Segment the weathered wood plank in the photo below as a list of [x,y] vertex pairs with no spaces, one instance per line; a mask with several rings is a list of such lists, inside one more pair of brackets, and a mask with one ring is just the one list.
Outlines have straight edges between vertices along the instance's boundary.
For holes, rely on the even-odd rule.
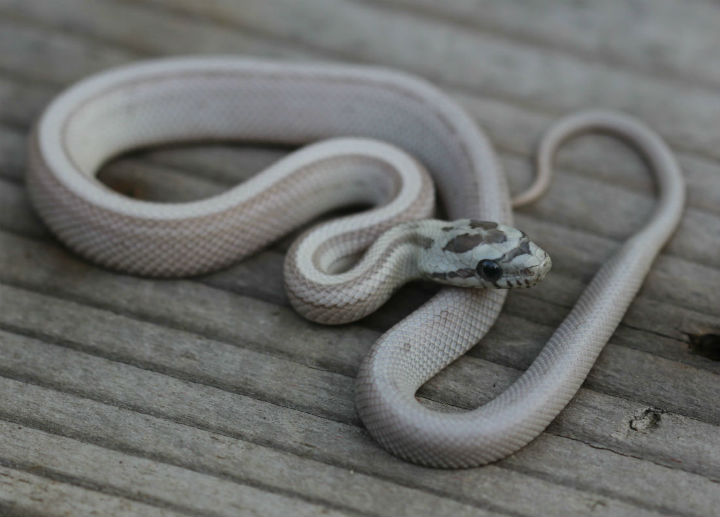
[[[290,335],[299,333],[298,329],[307,325],[293,316],[287,309],[275,309],[268,307],[273,317],[268,319],[267,314],[263,314],[265,304],[248,299],[236,298],[242,305],[237,306],[237,310],[242,310],[248,317],[247,321],[260,322],[260,326],[255,329],[246,324],[242,329],[233,330],[232,341],[244,343],[263,339],[263,335],[268,334],[268,342],[260,341],[265,350],[270,350],[287,343],[287,347],[277,351],[291,357],[295,355],[294,360],[300,362],[317,357],[318,362],[338,361],[338,357],[353,357],[355,364],[345,364],[343,370],[354,370],[357,364],[376,334],[360,330],[360,336],[350,329],[343,329],[341,334],[337,335],[336,341],[329,341],[327,353],[333,357],[324,358],[317,355],[317,340],[324,344],[329,336],[305,333],[302,340],[290,340]],[[153,342],[163,348],[161,356],[171,354],[166,359],[154,359],[155,363],[160,360],[165,364],[179,365],[186,371],[184,378],[194,378],[198,368],[222,368],[222,366],[198,366],[183,357],[203,356],[204,344],[198,350],[188,349],[190,353],[183,355],[183,350],[194,345],[192,337],[184,340],[187,344],[181,347],[176,333],[170,332],[176,337],[170,337],[166,330],[156,329],[154,333],[147,329],[141,331],[137,326],[145,328],[143,324],[119,319],[86,307],[81,312],[92,315],[93,325],[104,325],[92,333],[97,335],[92,341],[92,347],[110,347],[103,353],[109,357],[117,357],[117,348],[123,344],[115,344],[112,337],[108,336],[112,328],[126,328],[129,334],[146,336],[146,346]],[[429,385],[426,392],[452,403],[464,406],[472,406],[484,401],[488,395],[494,393],[513,379],[517,374],[502,377],[499,386],[492,386],[498,382],[497,376],[478,377],[477,368],[483,367],[484,363],[474,359],[468,358],[457,363],[452,370]],[[89,330],[86,323],[82,324],[78,316],[73,316],[73,310],[64,308],[69,303],[60,301],[51,303],[49,299],[42,304],[47,311],[52,309],[53,313],[46,313],[40,318],[34,319],[23,307],[34,306],[19,302],[23,297],[16,294],[11,299],[18,300],[17,309],[12,311],[5,316],[5,323],[16,329],[18,325],[36,329],[51,338],[64,335],[68,339],[75,335],[75,340],[82,343]],[[166,309],[172,298],[188,300],[191,292],[197,292],[198,288],[192,289],[189,285],[183,294],[176,290],[173,296],[162,299],[154,297],[160,294],[154,285],[145,285],[155,291],[153,299],[148,301],[148,306],[162,306]],[[133,296],[128,293],[127,301],[136,307],[145,305],[139,291]],[[351,400],[342,404],[345,409],[344,419],[351,422],[354,417]],[[219,301],[220,296],[214,296],[215,304],[212,314],[225,313]],[[207,330],[208,318],[191,318]],[[680,449],[673,449],[673,444],[666,444],[675,456],[682,455]],[[152,350],[144,350],[143,355],[149,357],[154,357]],[[164,342],[172,342],[176,345],[169,351]],[[279,327],[281,333],[287,332],[287,338],[272,330]],[[127,278],[118,275],[117,279],[125,285]],[[354,343],[353,349],[346,349],[344,345],[349,342]],[[159,371],[167,370],[165,366],[160,365],[153,368]],[[204,303],[198,300],[191,305],[202,307]],[[608,398],[607,406],[611,406],[618,403]],[[618,421],[603,429],[615,429]],[[49,323],[42,325],[38,325],[38,319],[43,319]],[[232,352],[230,357],[223,357],[221,361],[232,361]],[[131,352],[125,352],[125,361],[134,361],[126,355]],[[117,293],[119,285],[115,284],[112,290]],[[632,414],[623,418],[626,423],[631,418]],[[597,419],[597,416],[585,415],[585,418]],[[142,289],[144,295],[150,294],[148,289]],[[326,333],[331,334],[334,329],[324,329]],[[500,348],[505,341],[493,345]],[[151,282],[133,279],[142,283],[150,284]],[[272,388],[267,387],[265,392],[272,393]],[[91,282],[97,290],[98,282]],[[230,321],[234,321],[232,314],[228,314]],[[282,320],[276,319],[280,314],[284,315]],[[644,406],[636,406],[635,413]],[[68,279],[70,284],[77,284],[72,279]],[[248,338],[248,329],[254,337]],[[492,336],[489,336],[488,343],[492,343]],[[331,411],[337,414],[335,405]],[[208,353],[204,355],[215,356],[215,353]],[[246,381],[239,380],[235,382],[241,384]],[[695,425],[688,422],[688,428]],[[113,310],[123,309],[117,306]],[[603,428],[598,428],[601,435]],[[287,396],[295,397],[294,393]],[[133,333],[133,327],[138,328]],[[156,334],[158,338],[151,338]],[[508,323],[517,326],[514,322]],[[323,416],[329,415],[326,411]],[[692,463],[691,458],[686,459]],[[147,361],[143,357],[142,362]],[[215,364],[211,359],[211,365]],[[593,411],[598,412],[596,407]],[[336,390],[339,388],[334,384]]]
[[[220,476],[212,476],[167,464],[155,458],[150,459],[37,430],[26,426],[0,421],[0,461],[10,462],[22,469],[43,472],[90,486],[100,486],[104,491],[124,495],[129,499],[145,499],[155,504],[177,509],[190,515],[347,515],[343,512],[297,498],[297,492],[290,484],[274,485],[280,493],[264,490],[237,482],[242,476],[236,470],[234,483]],[[476,515],[479,510],[445,500],[445,507],[433,507],[445,513]],[[313,462],[299,460],[294,464],[290,463],[284,466],[295,469],[305,467]],[[409,494],[424,499],[424,504],[435,502],[432,497],[421,493]],[[247,452],[241,450],[237,460],[249,460]],[[378,511],[381,507],[370,504],[366,511]],[[332,483],[333,479],[323,478],[322,483]],[[294,498],[283,495],[294,491]],[[137,429],[138,437],[143,432],[141,427]],[[307,480],[308,472],[303,469],[303,475]],[[388,499],[395,494],[383,494]],[[328,471],[339,470],[328,467]]]
[[17,183],[20,183],[24,176],[25,162],[25,154],[24,150],[25,140],[24,134],[19,131],[0,124],[0,178]]
[[109,514],[130,517],[139,515],[156,516],[182,515],[173,511],[159,508],[65,483],[0,465],[0,510],[7,515],[75,515],[104,516]]
[[[216,441],[227,442],[221,435],[231,433],[233,449],[240,445],[234,434],[250,434],[255,441],[260,439],[256,427],[261,424],[265,437],[261,439],[266,443],[282,442],[286,448],[303,449],[314,457],[331,460],[335,457],[343,458],[337,443],[323,445],[323,442],[336,441],[341,437],[347,441],[348,437],[357,436],[361,437],[356,430],[319,421],[322,425],[318,428],[308,428],[307,418],[300,412],[293,419],[293,413],[272,407],[262,407],[253,402],[254,408],[235,408],[232,403],[229,407],[234,412],[243,409],[246,417],[235,422],[235,426],[241,426],[238,430],[220,429],[217,440],[208,438],[206,431],[199,431],[193,426],[181,425],[134,412],[119,410],[110,406],[29,385],[22,386],[22,393],[18,395],[22,401],[31,405],[36,412],[30,418],[42,415],[43,423],[53,425],[56,429],[75,435],[88,433],[88,429],[112,424],[112,430],[102,432],[103,440],[117,441],[124,447],[131,438],[127,436],[129,423],[133,425],[132,435],[137,435],[140,431],[150,443],[142,444],[134,439],[133,450],[165,449],[158,433],[162,432],[176,444],[181,444],[199,452],[217,448]],[[441,478],[448,478],[447,473],[417,468],[416,477],[406,477],[414,485],[429,486],[435,490],[442,490],[451,484],[449,480],[443,482]],[[225,456],[231,449],[223,454],[204,454],[198,457],[175,453],[176,461],[190,462],[203,465],[219,463],[237,469],[235,465],[241,458]],[[525,476],[509,472],[505,476],[501,470],[497,479],[490,477],[482,483],[477,483],[474,488],[482,493],[487,489],[493,489],[496,482],[507,482],[511,479]],[[96,417],[77,422],[69,420],[66,410],[57,411],[60,404],[70,407],[77,414],[85,416],[92,410]],[[273,421],[281,412],[283,417],[280,429],[254,421],[258,420],[258,411],[265,414]],[[350,460],[358,470],[368,468],[362,458]],[[552,490],[547,483],[533,481],[533,477],[528,477],[529,486],[539,483],[546,490]],[[572,497],[572,505],[584,506],[585,501],[583,497]],[[213,418],[205,424],[200,424],[201,429],[213,426],[218,418]],[[470,499],[479,500],[488,499],[482,495],[471,495]],[[431,480],[417,480],[423,473],[427,473]],[[331,430],[332,434],[321,438],[320,434]],[[165,404],[165,408],[161,413],[173,412]],[[254,422],[254,426],[246,431],[245,426]],[[124,424],[118,421],[120,416],[128,421]],[[365,447],[353,446],[359,452]],[[48,398],[47,402],[41,399],[42,394]],[[3,380],[0,384],[13,383]],[[279,430],[285,438],[279,436]],[[569,504],[564,502],[561,507]],[[314,450],[321,449],[321,453]]]
[[[93,430],[86,435],[69,432],[75,439],[64,438],[53,433],[68,432],[66,426],[53,427],[53,421],[31,421],[54,434],[0,421],[4,433],[0,439],[0,458],[30,465],[40,465],[47,470],[90,483],[100,484],[108,490],[129,491],[136,495],[187,506],[188,513],[245,515],[250,509],[260,515],[288,515],[303,511],[310,515],[338,513],[320,505],[297,500],[297,496],[310,497],[361,512],[425,515],[484,515],[480,508],[398,485],[259,445],[136,414],[126,410],[114,411],[109,408],[98,412],[111,422],[126,416],[120,437],[102,430],[103,419],[95,419],[81,428]],[[267,493],[245,485],[248,481],[270,488],[280,493]],[[198,457],[190,456],[177,444],[190,446]],[[158,444],[146,444],[147,439],[156,435]],[[28,415],[5,415],[12,419],[23,419]],[[282,493],[296,495],[291,501]],[[188,465],[187,469],[177,467],[173,464]],[[46,447],[36,447],[40,439]],[[215,477],[197,473],[208,471]]]
[[[555,175],[553,186],[541,200],[522,212],[536,219],[576,228],[585,232],[622,241],[639,229],[651,216],[656,200],[646,192],[640,193],[631,192],[626,189],[593,179],[580,177],[558,170]],[[701,264],[717,268],[720,264],[720,216],[687,208],[677,231],[663,252],[687,259]],[[528,165],[521,161],[515,161],[511,167],[506,167],[512,178],[516,166]]]
[[[590,488],[595,491],[617,494],[621,492],[628,502],[636,502],[643,505],[654,505],[657,510],[666,512],[702,515],[715,512],[720,494],[717,483],[703,478],[689,478],[684,475],[677,475],[677,471],[672,469],[660,470],[651,461],[625,456],[619,456],[603,452],[588,458],[586,454],[585,444],[575,441],[564,440],[547,433],[539,437],[534,446],[524,449],[521,453],[512,456],[505,462],[506,466],[516,466],[523,472],[547,476],[553,479],[563,478],[575,486]],[[706,497],[697,499],[688,497],[689,492],[696,493],[696,489]],[[573,468],[576,463],[581,463],[581,468]],[[552,440],[560,443],[551,444]]]
[[98,176],[100,180],[114,190],[130,197],[148,200],[182,202],[205,198],[219,193],[227,189],[227,185],[215,183],[203,178],[199,178],[194,175],[185,174],[175,168],[171,169],[160,165],[129,159],[115,163],[110,167],[105,167]]
[[[677,257],[661,254],[653,266],[640,292],[657,300],[663,300],[699,312],[714,313],[714,308],[720,306],[720,294],[706,287],[720,281],[720,270],[699,264]],[[581,278],[588,279],[595,272],[617,247],[619,243],[613,240],[589,234],[584,231],[576,230],[532,218],[519,213],[516,218],[517,224],[522,227],[546,248],[551,255],[556,251],[553,266],[555,270]],[[682,289],[676,288],[681,278]]]
[[[29,120],[33,120],[40,112],[43,106],[49,102],[53,95],[57,93],[57,87],[31,82],[23,81],[17,78],[11,79],[2,75],[0,79],[0,119],[3,123],[18,126],[20,130],[24,130]],[[2,74],[8,74],[8,70],[2,70]]]
[[50,236],[49,232],[32,209],[25,189],[23,185],[8,182],[0,178],[0,224],[2,228],[14,232],[31,237],[38,238],[43,237],[47,238]]
[[[202,338],[197,335],[135,320],[63,300],[43,299],[4,285],[0,294],[3,307],[2,326],[71,346],[87,352],[118,361],[226,390],[260,398],[272,403],[314,413],[318,407],[323,409],[321,415],[341,421],[357,422],[352,401],[352,386],[347,376],[300,365],[302,357],[293,356],[294,361],[274,356],[293,353],[279,348],[267,348],[264,343],[258,343],[266,353],[243,349],[247,338],[235,345]],[[65,371],[71,369],[72,354],[65,352],[67,359],[57,358]],[[250,300],[239,300],[239,306],[251,311]],[[266,321],[270,315],[257,311],[256,315]],[[285,379],[286,383],[272,383],[273,379]],[[92,389],[100,394],[101,386],[95,385]],[[272,306],[266,306],[268,314],[272,310]],[[15,368],[23,368],[22,361]]]
[[[12,368],[16,375],[34,380],[33,372],[64,357],[62,368],[52,368],[41,375],[46,384],[74,394],[120,405],[137,411],[192,424],[206,430],[236,435],[256,441],[260,439],[299,452],[313,448],[311,457],[342,464],[362,472],[367,471],[400,480],[412,478],[412,485],[440,491],[480,504],[489,502],[483,494],[492,486],[492,505],[512,511],[529,513],[538,502],[539,490],[543,490],[543,498],[555,500],[553,512],[559,513],[585,510],[589,498],[606,505],[606,514],[644,512],[639,508],[596,494],[580,492],[572,488],[554,485],[520,473],[492,466],[458,473],[428,469],[409,465],[382,452],[357,427],[340,424],[281,407],[273,406],[208,387],[200,386],[102,359],[78,354],[5,334],[2,345],[15,348]],[[51,410],[36,402],[32,403],[34,412],[43,414]],[[274,415],[273,422],[257,422],[262,413]],[[528,488],[528,497],[518,494],[515,487],[521,485]],[[73,401],[70,406],[76,413],[79,402]],[[585,446],[587,452],[595,453],[595,449]],[[147,433],[146,427],[141,427],[137,432]],[[456,486],[459,479],[463,479],[463,486]],[[336,437],[333,443],[327,443],[331,436]],[[348,459],[348,449],[355,450]],[[282,423],[276,420],[282,413]],[[671,469],[659,468],[664,473]]]
[[[284,41],[330,52],[337,58],[360,60],[403,68],[442,82],[472,91],[485,91],[495,96],[550,111],[560,111],[595,105],[622,109],[641,116],[677,145],[715,157],[719,156],[717,139],[712,138],[715,121],[720,113],[720,100],[713,91],[673,81],[644,76],[628,71],[496,37],[439,20],[430,20],[392,9],[346,1],[308,0],[301,5],[291,0],[281,0],[271,3],[247,0],[242,5],[226,0],[218,0],[210,10],[188,0],[153,0],[155,4],[175,9],[181,4],[183,10],[195,16],[213,18]],[[158,45],[167,46],[169,42],[163,41]]]
[[630,2],[606,2],[572,3],[549,0],[533,1],[451,0],[440,3],[430,0],[364,0],[404,8],[415,14],[419,12],[434,19],[445,18],[470,29],[479,30],[511,40],[544,47],[550,50],[649,74],[662,78],[670,77],[694,83],[705,82],[716,86],[720,81],[720,59],[715,51],[720,44],[720,37],[716,29],[720,21],[720,12],[712,2],[667,0],[634,0]]
[[[13,17],[6,11],[0,19],[0,48],[5,49],[0,55],[0,69],[12,70],[19,78],[35,82],[55,84],[59,81],[67,82],[81,77],[92,71],[110,67],[141,56],[126,49],[105,47],[99,52],[71,35],[57,31],[52,34],[52,41],[40,45],[36,43],[48,37],[48,30]],[[53,53],[46,52],[47,47],[53,47]],[[32,67],[23,61],[27,59],[31,60]],[[58,54],[63,59],[57,59]]]

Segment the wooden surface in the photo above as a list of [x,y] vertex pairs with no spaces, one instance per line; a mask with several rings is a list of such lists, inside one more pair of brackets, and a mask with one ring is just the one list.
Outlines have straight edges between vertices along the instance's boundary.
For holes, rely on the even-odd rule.
[[[719,515],[720,507],[720,367],[717,342],[707,337],[705,349],[692,350],[689,337],[720,331],[720,30],[720,4],[710,0],[643,0],[598,2],[455,0],[148,0],[0,0],[0,514],[161,515]],[[92,72],[150,56],[190,53],[228,53],[300,60],[336,60],[394,66],[430,78],[460,101],[488,132],[516,191],[530,179],[533,144],[554,118],[569,110],[594,106],[623,109],[642,118],[664,136],[677,153],[688,179],[689,205],[682,226],[653,269],[640,294],[576,398],[537,440],[510,458],[487,467],[460,471],[438,471],[412,466],[386,454],[366,435],[353,409],[353,380],[360,361],[379,334],[432,294],[432,286],[410,285],[375,315],[355,325],[327,329],[302,320],[290,310],[281,285],[281,264],[289,239],[228,270],[202,278],[158,282],[97,269],[62,248],[34,216],[23,187],[25,136],[46,102],[64,86]],[[632,152],[604,137],[586,137],[560,152],[556,182],[544,200],[517,213],[517,223],[553,255],[554,270],[542,287],[513,293],[491,335],[421,390],[420,395],[436,404],[472,408],[496,395],[527,367],[601,262],[651,213],[653,183]],[[107,166],[102,179],[125,194],[148,199],[193,199],[224,190],[282,156],[286,149],[234,146],[200,146],[139,153]]]

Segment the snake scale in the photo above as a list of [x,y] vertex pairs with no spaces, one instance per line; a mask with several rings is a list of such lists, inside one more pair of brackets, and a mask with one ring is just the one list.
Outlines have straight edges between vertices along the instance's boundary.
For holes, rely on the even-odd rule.
[[[535,200],[548,185],[554,151],[568,138],[591,130],[612,133],[637,147],[655,173],[660,197],[652,218],[605,262],[530,367],[499,396],[474,411],[444,412],[429,409],[415,398],[418,388],[477,343],[496,321],[507,294],[505,287],[526,287],[542,279],[550,268],[550,257],[522,232],[512,227],[511,204],[506,183],[487,138],[466,112],[435,87],[416,77],[380,68],[327,64],[295,64],[221,56],[152,60],[107,71],[76,83],[52,101],[35,125],[29,151],[27,182],[31,200],[46,224],[66,245],[88,259],[113,269],[146,276],[173,277],[200,274],[230,265],[328,210],[349,204],[371,205],[371,209],[324,223],[305,232],[291,248],[285,262],[286,287],[292,304],[300,313],[316,321],[333,324],[357,320],[381,305],[398,285],[419,277],[448,284],[433,298],[381,336],[362,364],[356,382],[356,409],[369,432],[385,449],[407,460],[429,466],[452,468],[475,466],[498,460],[521,448],[539,434],[574,396],[634,297],[654,259],[677,225],[684,206],[684,180],[673,156],[659,136],[631,117],[603,111],[582,112],[562,119],[545,135],[539,150],[537,183],[515,203]],[[218,140],[257,141],[306,146],[244,183],[215,197],[187,203],[155,203],[126,198],[104,187],[93,175],[109,159],[131,149],[169,143]],[[435,202],[434,182],[451,222],[431,219]]]

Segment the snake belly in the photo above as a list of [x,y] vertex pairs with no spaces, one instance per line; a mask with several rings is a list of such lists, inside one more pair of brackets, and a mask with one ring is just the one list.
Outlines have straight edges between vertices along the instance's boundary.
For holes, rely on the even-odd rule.
[[[173,277],[204,273],[226,266],[251,254],[324,210],[345,203],[368,202],[379,206],[370,212],[381,229],[357,218],[347,230],[367,245],[381,232],[405,221],[430,216],[434,199],[422,167],[427,168],[450,218],[513,223],[506,182],[487,139],[467,113],[435,87],[418,78],[390,70],[342,65],[296,64],[230,57],[167,58],[118,68],[81,81],[57,97],[44,112],[33,131],[28,160],[28,188],[33,205],[51,230],[74,251],[107,267],[140,275]],[[525,445],[542,431],[575,394],[639,288],[654,258],[677,225],[685,198],[681,173],[666,146],[656,135],[632,119],[615,114],[592,112],[565,119],[549,133],[540,152],[540,177],[547,179],[554,148],[576,133],[596,129],[613,132],[641,148],[659,179],[660,201],[653,218],[604,265],[529,369],[498,397],[476,410],[459,413],[435,412],[415,399],[417,389],[480,340],[499,316],[506,290],[446,288],[380,338],[361,366],[357,381],[357,409],[370,434],[387,450],[410,461],[436,467],[469,467],[500,459]],[[106,160],[130,149],[168,143],[221,140],[258,141],[298,145],[332,138],[291,155],[250,181],[216,197],[188,203],[150,203],[125,198],[105,188],[93,176]],[[346,195],[331,170],[346,169],[360,188]],[[414,191],[416,195],[403,197],[403,187]]]

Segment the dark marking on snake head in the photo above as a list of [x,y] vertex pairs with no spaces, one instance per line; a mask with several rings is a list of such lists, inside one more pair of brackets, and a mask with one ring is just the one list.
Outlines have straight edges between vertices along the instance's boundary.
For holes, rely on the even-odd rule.
[[445,232],[448,232],[454,229],[456,227],[452,226],[446,226],[441,228],[441,230]]
[[531,254],[530,249],[530,240],[526,237],[521,240],[519,245],[505,255],[504,260],[508,262],[521,255],[527,254]]
[[470,220],[469,224],[470,228],[474,229],[479,228],[486,230],[492,230],[497,228],[498,224],[495,222],[490,221]]
[[456,253],[462,253],[471,250],[480,244],[485,241],[484,235],[478,234],[473,234],[465,233],[454,238],[447,243],[443,249],[444,251],[448,251]]
[[507,241],[507,236],[504,232],[495,229],[491,229],[486,232],[484,236],[484,241],[491,244],[496,243],[502,243]]
[[430,249],[432,246],[434,242],[432,238],[424,236],[418,236],[420,235],[416,236],[417,242],[417,244],[425,249]]
[[447,279],[447,273],[441,272],[432,272],[430,276],[437,279],[443,280]]

